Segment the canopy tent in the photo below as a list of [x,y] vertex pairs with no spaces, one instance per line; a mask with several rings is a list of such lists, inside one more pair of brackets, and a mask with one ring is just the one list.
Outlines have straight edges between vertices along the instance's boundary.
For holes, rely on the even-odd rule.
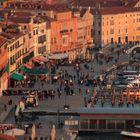
[[14,79],[15,80],[19,81],[23,79],[23,75],[22,75],[18,73],[15,73],[11,74],[10,78]]
[[23,66],[19,69],[22,71],[28,74],[37,74],[35,75],[44,74],[49,74],[49,70],[47,69],[36,69],[38,68],[27,69],[27,68]]
[[57,54],[53,54],[53,55],[48,57],[49,59],[53,59],[57,60],[64,59],[69,57],[68,53],[61,53]]

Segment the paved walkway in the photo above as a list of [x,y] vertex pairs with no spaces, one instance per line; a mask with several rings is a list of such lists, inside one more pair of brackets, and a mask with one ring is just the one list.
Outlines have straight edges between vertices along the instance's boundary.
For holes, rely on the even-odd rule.
[[[20,97],[18,96],[1,96],[0,99],[0,123],[4,123],[4,122],[11,111],[13,109],[20,99]],[[12,105],[8,105],[8,102],[11,98],[13,102]],[[4,106],[5,104],[7,108],[7,112],[4,108]]]
[[[70,107],[69,111],[73,111],[80,107],[84,107],[84,99],[86,87],[87,86],[83,85],[80,87],[81,89],[81,94],[79,94],[79,88],[78,84],[75,81],[74,86],[74,91],[75,95],[68,95],[67,98],[67,103]],[[58,95],[56,95],[54,100],[49,99],[47,100],[39,101],[39,106],[34,108],[28,109],[31,110],[44,110],[42,109],[46,110],[57,111],[59,107],[60,111],[64,111],[64,109],[63,107],[65,103],[65,95],[63,92],[62,95],[59,100]],[[30,123],[34,123],[38,124],[40,121],[42,125],[42,128],[37,128],[37,136],[41,137],[43,134],[43,137],[48,137],[50,134],[51,128],[54,123],[57,127],[58,120],[58,116],[39,116],[39,118],[38,120],[34,122],[30,122]],[[103,69],[105,70],[112,66],[114,63],[114,61],[111,62],[107,65],[103,59],[104,64],[102,65],[97,64],[95,61],[91,63],[89,63],[90,69],[92,66],[94,70],[94,74],[91,70],[92,69],[86,70],[85,71],[83,64],[82,67],[83,71],[82,72],[84,75],[89,74],[89,77],[93,77],[96,75],[100,74]],[[45,84],[42,89],[41,87],[41,83],[36,81],[35,88],[40,90],[45,89],[51,89],[56,90],[58,86],[57,84],[51,85],[53,84]],[[67,133],[66,135],[65,129],[57,129],[57,140],[63,136],[64,138],[64,140],[68,140],[69,139]],[[8,116],[6,119],[5,123],[13,123],[14,121],[14,112],[12,111]],[[64,66],[65,67],[60,67],[66,70],[71,74],[73,75],[74,74],[74,70],[73,67],[67,66],[68,67]],[[9,97],[5,97],[0,99],[0,105],[2,105],[9,101],[8,100]],[[124,61],[125,61],[129,58],[126,56],[121,56],[121,60]],[[13,96],[13,101],[16,103],[20,97],[16,98],[17,97]],[[93,93],[93,87],[90,87],[90,91],[89,94],[92,95]],[[60,118],[61,121],[66,119],[67,118],[61,117]],[[29,122],[22,122],[22,125],[29,123]],[[29,136],[31,132],[31,128],[30,131],[28,135]],[[69,115],[67,119],[71,118],[70,117]],[[2,99],[2,103],[1,101]]]

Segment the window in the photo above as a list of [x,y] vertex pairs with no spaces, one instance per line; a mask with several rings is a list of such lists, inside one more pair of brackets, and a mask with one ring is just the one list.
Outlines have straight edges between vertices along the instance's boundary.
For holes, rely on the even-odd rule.
[[104,22],[102,22],[102,26],[104,26]]
[[111,29],[110,32],[110,34],[114,34],[114,29]]
[[31,38],[31,32],[29,35],[29,38]]
[[36,34],[38,34],[38,30],[36,30]]
[[125,37],[125,42],[128,43],[128,36]]
[[35,30],[33,30],[33,35],[35,35]]
[[61,28],[62,32],[64,30],[66,30],[68,29],[67,25],[68,27],[67,23],[63,22],[65,23],[62,23]]
[[114,42],[113,38],[111,38],[111,44],[115,43]]
[[68,36],[63,36],[62,39],[62,44],[63,46],[67,46],[68,44]]
[[118,31],[119,35],[120,33],[120,28]]
[[12,48],[14,48],[11,50],[14,50],[15,46],[14,43]]
[[114,21],[112,19],[110,22],[110,25],[114,25]]
[[12,46],[10,46],[10,51],[12,51]]
[[127,27],[126,29],[126,34],[127,32]]
[[[43,36],[39,36],[38,39],[38,43],[44,43],[46,40],[46,35],[41,35]],[[53,42],[53,39],[52,40]]]
[[107,24],[108,26],[108,21]]
[[10,57],[10,63],[12,66],[12,57]]

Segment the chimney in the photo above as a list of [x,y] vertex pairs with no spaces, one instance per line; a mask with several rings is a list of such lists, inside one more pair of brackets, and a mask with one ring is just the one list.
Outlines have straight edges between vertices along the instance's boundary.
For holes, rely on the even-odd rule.
[[30,17],[30,23],[32,23],[33,25],[34,21],[33,17]]
[[52,5],[54,2],[54,0],[47,0],[47,2],[46,3],[50,5]]
[[127,6],[128,2],[126,0],[124,3],[124,6]]
[[101,8],[101,4],[100,3],[96,3],[96,9],[100,9]]
[[8,17],[8,13],[4,13],[4,18],[6,21]]
[[79,5],[79,11],[83,10],[82,9],[81,5],[80,7]]
[[91,7],[89,5],[88,10],[89,12],[91,8]]

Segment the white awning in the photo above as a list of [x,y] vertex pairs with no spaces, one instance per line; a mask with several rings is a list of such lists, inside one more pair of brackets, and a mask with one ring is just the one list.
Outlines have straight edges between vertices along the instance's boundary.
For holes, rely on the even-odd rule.
[[49,59],[56,59],[56,60],[68,58],[69,57],[68,53],[61,53],[57,54],[53,54],[52,56],[49,56]]

